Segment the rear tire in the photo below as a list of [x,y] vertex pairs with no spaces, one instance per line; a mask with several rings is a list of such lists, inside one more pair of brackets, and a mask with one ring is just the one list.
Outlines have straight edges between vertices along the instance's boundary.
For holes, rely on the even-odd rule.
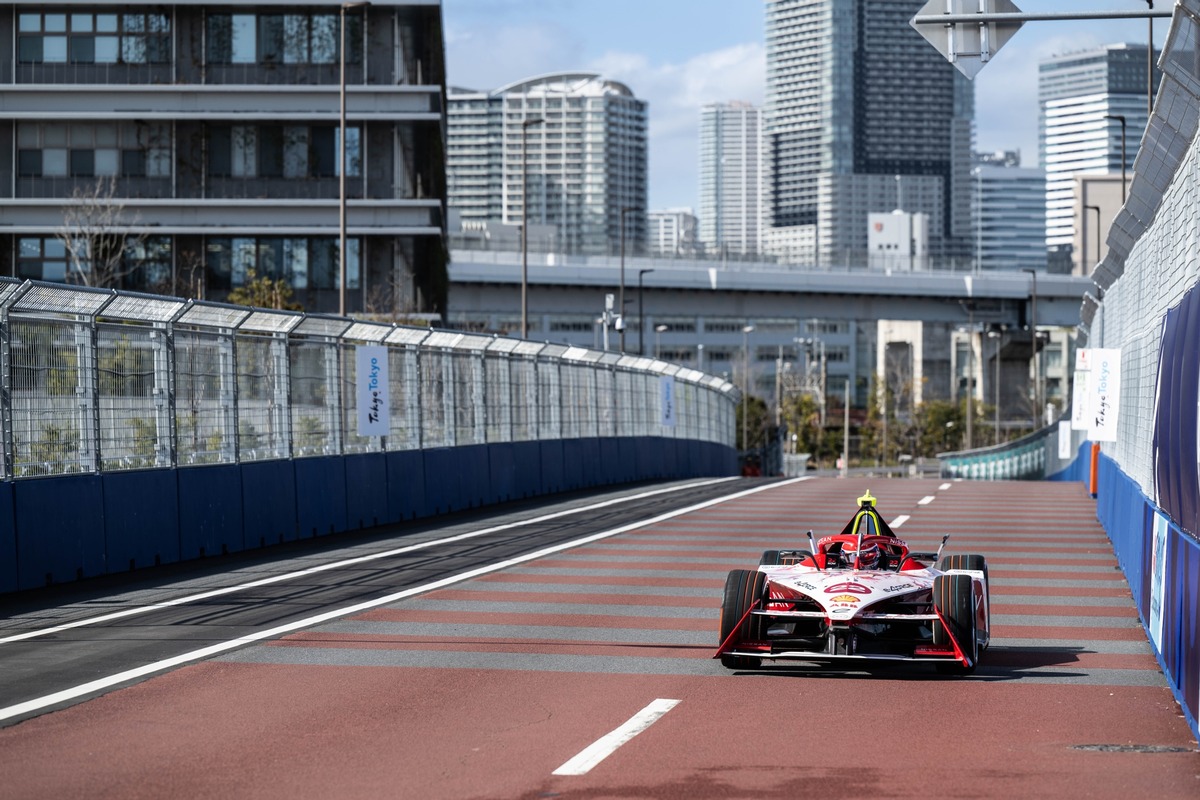
[[759,563],[760,566],[778,566],[782,564],[782,560],[780,555],[780,551],[776,550],[767,550],[762,553]]
[[[733,570],[727,575],[720,617],[720,643],[724,642],[737,630],[730,642],[731,648],[746,640],[757,641],[762,639],[763,625],[762,619],[753,615],[746,616],[746,612],[758,599],[766,595],[766,575],[758,571],[742,570]],[[730,669],[751,669],[761,666],[761,659],[747,656],[721,655],[721,664]],[[738,626],[744,616],[745,621]]]
[[945,627],[940,620],[933,622],[933,643],[937,646],[951,646],[951,634],[964,654],[971,661],[971,666],[967,667],[958,662],[938,664],[938,670],[945,673],[968,674],[974,671],[979,655],[977,640],[973,585],[973,581],[970,575],[955,574],[936,576],[933,586],[933,598],[936,609],[946,622]]

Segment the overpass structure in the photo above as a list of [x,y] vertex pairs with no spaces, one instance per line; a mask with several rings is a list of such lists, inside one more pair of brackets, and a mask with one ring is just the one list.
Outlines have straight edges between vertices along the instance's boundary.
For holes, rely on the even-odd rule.
[[[523,274],[527,293],[529,338],[553,342],[644,353],[744,382],[751,393],[772,398],[779,372],[809,361],[805,351],[818,341],[824,354],[823,381],[839,395],[849,379],[854,407],[864,408],[882,370],[880,353],[900,342],[912,361],[907,373],[925,378],[922,400],[957,397],[959,380],[969,367],[957,359],[956,344],[974,343],[977,400],[992,402],[994,369],[984,364],[995,352],[1003,363],[1003,418],[1029,420],[1030,401],[1022,399],[1034,373],[1031,325],[1044,337],[1057,330],[1051,341],[1068,362],[1070,334],[1079,321],[1081,304],[1092,283],[1087,277],[1014,271],[970,272],[930,269],[890,269],[866,265],[839,269],[796,267],[772,263],[699,261],[666,258],[579,256],[542,252],[523,254],[498,244],[495,249],[452,249],[448,322],[463,329],[506,332],[519,331]],[[603,327],[606,296],[621,297],[625,297],[624,336]],[[1000,336],[996,349],[984,344],[987,330]],[[1065,391],[1065,378],[1051,383]]]

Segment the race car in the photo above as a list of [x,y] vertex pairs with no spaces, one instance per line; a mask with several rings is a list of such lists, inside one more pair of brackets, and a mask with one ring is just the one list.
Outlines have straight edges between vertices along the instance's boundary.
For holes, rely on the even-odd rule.
[[720,645],[714,657],[730,670],[758,669],[764,660],[830,663],[845,661],[872,662],[931,662],[940,672],[966,674],[973,672],[990,639],[988,571],[983,555],[940,555],[949,537],[944,537],[936,553],[911,551],[883,520],[869,491],[858,499],[858,510],[840,533],[814,541],[813,532],[808,531],[809,549],[764,551],[757,570],[732,569],[726,580],[720,618]]

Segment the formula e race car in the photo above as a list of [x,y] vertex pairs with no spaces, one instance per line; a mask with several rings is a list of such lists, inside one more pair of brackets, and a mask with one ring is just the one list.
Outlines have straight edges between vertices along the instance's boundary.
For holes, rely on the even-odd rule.
[[720,619],[720,644],[716,655],[725,667],[739,670],[759,668],[765,659],[826,663],[853,660],[861,662],[930,661],[943,673],[972,673],[991,638],[987,565],[982,555],[940,555],[949,537],[944,537],[936,553],[910,551],[906,543],[895,536],[875,508],[876,500],[868,491],[859,501],[855,515],[840,533],[813,541],[813,531],[808,532],[810,549],[764,551],[757,570],[731,570],[726,581]]

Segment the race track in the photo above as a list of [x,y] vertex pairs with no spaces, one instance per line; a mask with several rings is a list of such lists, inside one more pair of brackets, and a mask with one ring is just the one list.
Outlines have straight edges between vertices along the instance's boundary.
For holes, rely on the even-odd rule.
[[[168,618],[140,615],[36,636],[30,632],[133,603],[81,604],[6,619],[0,635],[4,709],[27,708],[0,727],[3,798],[461,798],[996,797],[1195,798],[1200,796],[1200,752],[1155,662],[1091,500],[1078,484],[817,478],[795,482],[737,481],[623,503],[417,551],[378,558],[303,578],[222,595],[215,620],[197,611],[215,600],[170,609]],[[802,546],[807,528],[822,536],[841,528],[866,488],[879,498],[879,512],[913,548],[933,550],[948,532],[947,553],[984,553],[991,574],[993,642],[974,676],[946,678],[918,664],[866,673],[779,666],[753,673],[731,673],[713,659],[722,586],[729,568],[752,568],[763,550]],[[294,625],[297,629],[33,709],[37,700],[99,678],[212,646],[230,636]],[[414,539],[373,542],[364,552],[387,554]],[[555,511],[544,508],[506,515],[515,522]],[[298,569],[320,563],[321,555],[308,551]],[[419,540],[435,543],[448,532],[428,530]],[[308,625],[324,613],[362,606]]]

